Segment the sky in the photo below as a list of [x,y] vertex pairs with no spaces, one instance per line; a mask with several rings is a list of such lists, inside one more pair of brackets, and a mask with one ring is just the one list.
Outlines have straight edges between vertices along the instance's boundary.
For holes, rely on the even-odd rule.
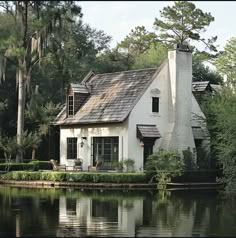
[[[173,1],[78,1],[78,4],[82,7],[83,21],[98,30],[102,30],[113,39],[110,45],[112,47],[116,46],[116,44],[125,38],[130,32],[133,29],[137,26],[144,26],[149,31],[153,31],[153,23],[156,18],[160,18],[160,11],[166,6],[175,4]],[[204,12],[210,12],[215,19],[210,25],[204,35],[204,37],[218,36],[217,45],[219,45],[219,49],[222,50],[227,42],[232,36],[236,37],[236,1],[191,1]]]

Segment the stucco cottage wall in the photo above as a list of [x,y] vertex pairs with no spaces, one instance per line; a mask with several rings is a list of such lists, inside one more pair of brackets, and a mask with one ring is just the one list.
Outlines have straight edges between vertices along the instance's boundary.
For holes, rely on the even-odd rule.
[[[121,160],[125,157],[128,157],[128,136],[127,121],[117,124],[111,124],[95,125],[97,124],[86,126],[87,125],[81,126],[71,126],[70,128],[66,127],[61,127],[60,134],[60,163],[69,166],[74,166],[74,160],[67,160],[66,156],[67,150],[67,137],[77,137],[77,157],[83,159],[83,170],[87,170],[88,166],[92,164],[92,137],[115,136],[119,136],[119,160]],[[80,143],[81,141],[81,137],[87,137],[87,140],[84,140],[84,145],[81,149]]]
[[[168,63],[166,62],[161,69],[143,95],[134,107],[129,116],[128,121],[128,133],[129,143],[128,154],[129,158],[135,159],[135,166],[137,170],[143,170],[143,147],[140,146],[140,141],[136,135],[136,129],[137,131],[136,125],[141,124],[156,125],[161,135],[162,135],[166,129],[167,123],[166,125],[168,114],[168,92],[168,76]],[[159,112],[152,112],[152,97],[159,97]],[[153,150],[157,150],[160,145],[162,138],[156,140]]]

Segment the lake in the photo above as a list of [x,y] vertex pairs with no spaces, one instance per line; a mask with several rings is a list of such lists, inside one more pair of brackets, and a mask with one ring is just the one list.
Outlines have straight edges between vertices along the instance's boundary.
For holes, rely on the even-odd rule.
[[236,204],[233,200],[225,198],[214,190],[182,190],[170,191],[164,193],[153,191],[131,191],[123,190],[119,191],[95,190],[64,189],[52,188],[44,189],[38,188],[17,188],[0,186],[0,236],[29,237],[82,237],[86,236],[127,237],[153,237],[164,236],[168,237],[179,236],[213,236],[236,236]]

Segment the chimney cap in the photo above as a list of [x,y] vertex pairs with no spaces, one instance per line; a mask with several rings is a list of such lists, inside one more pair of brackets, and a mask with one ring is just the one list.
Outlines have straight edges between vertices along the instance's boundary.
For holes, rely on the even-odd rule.
[[174,45],[174,49],[177,50],[185,52],[191,52],[191,51],[188,45],[184,44],[183,44],[178,43]]

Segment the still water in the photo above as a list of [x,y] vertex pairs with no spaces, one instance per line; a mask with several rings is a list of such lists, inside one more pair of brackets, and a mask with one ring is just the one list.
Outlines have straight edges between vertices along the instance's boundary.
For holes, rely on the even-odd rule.
[[192,190],[172,191],[165,194],[152,191],[138,192],[94,190],[96,191],[84,191],[73,189],[58,189],[54,188],[46,189],[39,189],[4,187],[0,187],[0,236],[29,237],[72,237],[95,236],[120,237],[124,236],[132,237],[185,236],[236,236],[236,205],[235,201],[222,197],[214,190]]

